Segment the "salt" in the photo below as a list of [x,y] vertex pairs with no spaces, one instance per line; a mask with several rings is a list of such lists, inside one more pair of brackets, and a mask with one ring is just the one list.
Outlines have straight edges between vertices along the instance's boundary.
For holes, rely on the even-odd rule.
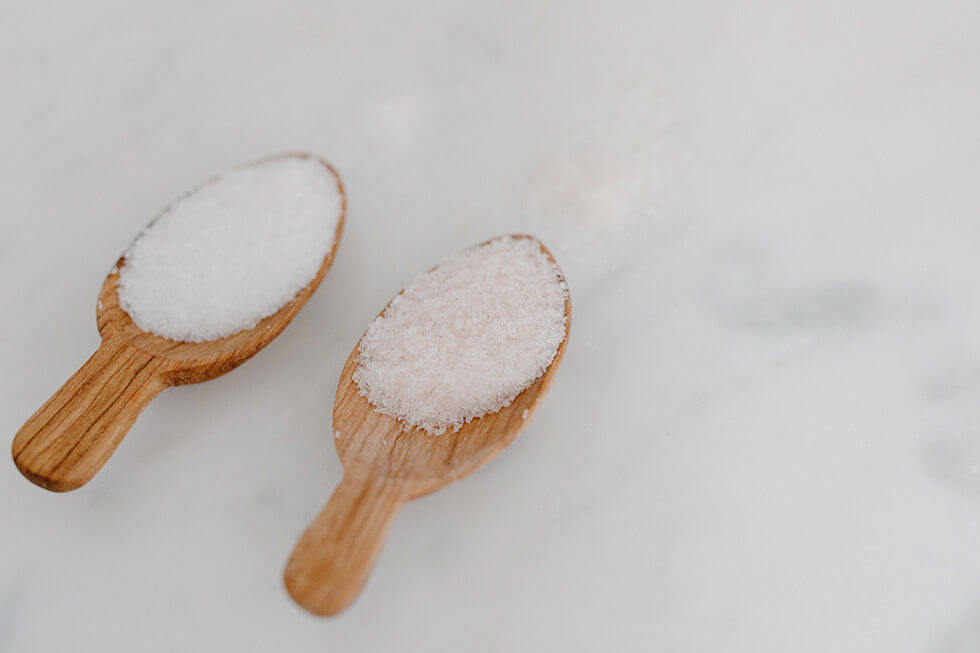
[[565,336],[567,286],[558,266],[543,252],[538,241],[528,238],[504,237],[452,255],[436,268],[417,276],[370,326],[358,346],[357,367],[352,377],[363,395],[380,411],[436,435],[504,407],[544,373]]
[[126,252],[118,283],[120,305],[141,329],[172,340],[198,342],[224,337],[255,326],[261,319],[277,312],[312,281],[333,244],[343,201],[338,181],[320,160],[290,155],[226,173],[169,206],[137,239]]

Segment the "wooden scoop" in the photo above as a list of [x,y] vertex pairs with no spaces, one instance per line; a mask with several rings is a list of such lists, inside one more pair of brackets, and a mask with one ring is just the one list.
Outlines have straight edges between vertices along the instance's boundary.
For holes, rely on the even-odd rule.
[[[348,606],[359,594],[381,549],[387,530],[400,507],[407,501],[429,493],[463,477],[490,460],[512,442],[552,382],[565,351],[570,323],[570,300],[565,298],[565,337],[544,374],[503,409],[466,423],[459,431],[434,436],[375,410],[359,390],[352,376],[357,367],[357,346],[350,354],[340,375],[333,414],[336,447],[344,467],[344,475],[329,501],[301,537],[288,561],[284,578],[288,592],[298,604],[315,615],[334,615]],[[554,261],[550,252],[541,244],[542,251]]]
[[[342,203],[333,246],[312,281],[278,312],[262,320],[253,328],[219,339],[197,343],[173,341],[142,331],[120,306],[117,291],[118,272],[126,263],[122,257],[103,283],[97,305],[97,322],[102,341],[96,352],[23,426],[13,440],[12,451],[14,462],[25,477],[41,487],[58,492],[73,490],[87,483],[107,461],[143,409],[160,391],[169,386],[207,381],[230,371],[258,352],[284,329],[312,295],[331,266],[342,232],[346,209],[346,197],[338,174],[327,162],[318,159],[336,180]],[[295,157],[312,158],[306,154],[285,154],[275,158]]]

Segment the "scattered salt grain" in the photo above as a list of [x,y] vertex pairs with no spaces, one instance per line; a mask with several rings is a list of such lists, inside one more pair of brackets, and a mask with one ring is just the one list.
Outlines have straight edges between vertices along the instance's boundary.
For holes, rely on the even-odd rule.
[[358,346],[357,366],[353,378],[363,395],[380,411],[435,435],[507,406],[523,390],[540,377],[552,361],[565,335],[567,286],[559,268],[543,252],[536,239],[504,237],[452,255],[436,268],[417,276],[370,326]]
[[322,163],[312,158],[292,156],[271,160],[226,173],[172,204],[140,235],[126,253],[118,284],[119,303],[141,329],[172,340],[198,342],[224,337],[255,326],[262,318],[275,314],[315,277],[335,238],[335,232],[343,205],[338,181]]

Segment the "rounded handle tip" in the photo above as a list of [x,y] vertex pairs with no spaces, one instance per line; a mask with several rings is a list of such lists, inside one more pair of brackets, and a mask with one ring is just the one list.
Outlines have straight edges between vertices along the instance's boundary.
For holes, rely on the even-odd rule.
[[20,460],[17,455],[16,447],[12,447],[12,456],[14,464],[23,476],[32,483],[42,488],[53,492],[60,493],[68,492],[80,488],[90,479],[86,478],[76,478],[64,476],[57,476],[36,471]]
[[292,569],[293,565],[288,565],[284,577],[284,584],[287,592],[296,604],[315,616],[332,616],[339,613],[351,605],[358,595],[360,587],[348,592],[337,591],[339,587],[317,579],[312,579],[297,570]]
[[151,355],[120,343],[105,341],[78,371],[23,425],[14,438],[11,451],[14,462],[20,472],[31,482],[50,491],[64,492],[76,489],[88,482],[107,461],[143,408],[165,386],[166,381],[160,373],[162,363]]

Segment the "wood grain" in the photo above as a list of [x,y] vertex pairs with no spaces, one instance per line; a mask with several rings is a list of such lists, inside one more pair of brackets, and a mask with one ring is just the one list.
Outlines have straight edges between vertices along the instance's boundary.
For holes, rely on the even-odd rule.
[[402,504],[410,498],[411,485],[399,481],[350,471],[345,473],[329,501],[302,536],[296,546],[286,575],[288,591],[303,605],[316,614],[323,615],[335,614],[353,602],[367,578],[382,547],[387,530]]
[[[102,342],[95,354],[24,424],[13,440],[12,453],[15,464],[25,477],[41,487],[58,492],[73,490],[87,483],[107,461],[143,409],[160,391],[168,386],[202,382],[230,371],[257,353],[283,330],[313,294],[332,264],[342,234],[346,213],[346,195],[338,173],[326,162],[318,158],[336,180],[343,201],[333,246],[324,259],[314,279],[278,312],[262,320],[253,328],[219,339],[200,343],[176,342],[142,331],[120,306],[117,291],[119,271],[126,263],[122,257],[102,285],[97,306],[97,322]],[[291,153],[272,158],[291,157],[314,158],[307,154]]]
[[[357,596],[369,574],[395,513],[405,501],[428,494],[470,473],[494,457],[516,438],[549,388],[566,350],[571,319],[570,298],[565,299],[566,333],[551,364],[535,382],[499,411],[471,421],[458,431],[434,436],[375,410],[359,390],[352,377],[357,365],[357,347],[351,352],[340,375],[333,414],[336,447],[344,467],[344,477],[325,508],[302,535],[287,564],[284,576],[286,588],[297,603],[315,615],[334,615],[349,605]],[[554,261],[550,252],[539,243],[543,252]]]

